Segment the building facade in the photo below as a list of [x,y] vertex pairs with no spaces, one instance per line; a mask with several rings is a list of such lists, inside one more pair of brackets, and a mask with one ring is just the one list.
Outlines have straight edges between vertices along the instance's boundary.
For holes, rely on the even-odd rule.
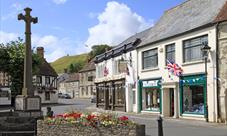
[[[219,85],[218,80],[225,81],[226,78],[225,65],[226,56],[222,50],[218,50],[217,43],[221,42],[219,46],[222,49],[226,47],[225,43],[226,35],[226,23],[219,24],[219,23],[227,20],[226,4],[226,0],[215,1],[215,0],[190,0],[165,12],[159,21],[150,29],[142,43],[137,47],[138,57],[138,75],[139,79],[137,95],[138,112],[145,112],[178,118],[188,118],[202,120],[207,120],[210,122],[217,122],[220,120],[226,120],[226,96],[225,87]],[[168,68],[168,64],[169,60],[175,64],[174,68],[181,68],[184,72],[177,76],[172,75]],[[201,49],[206,44],[211,48],[208,55],[207,69],[205,66],[204,55]],[[222,60],[218,63],[218,56],[221,55]],[[221,72],[223,74],[218,74],[217,70]],[[217,24],[221,28],[217,29]]]
[[10,82],[9,79],[10,81],[10,76],[5,72],[0,72],[0,105],[11,105],[11,93],[10,88],[9,84],[10,86]]
[[129,112],[135,110],[136,102],[135,104],[136,81],[136,79],[135,81],[137,71],[135,71],[137,54],[135,49],[138,44],[139,44],[141,40],[136,38],[135,36],[129,39],[123,43],[112,49],[96,57],[96,81],[95,79],[96,89],[97,93],[96,94],[97,101],[96,105],[107,110],[116,110],[125,111]]
[[95,96],[96,94],[96,90],[94,82],[95,78],[95,65],[93,60],[92,60],[86,64],[83,69],[79,71],[79,78],[80,80],[79,87],[80,85],[79,89],[80,87],[79,96],[81,98],[90,98]]
[[41,64],[39,67],[37,71],[33,77],[33,84],[35,87],[35,95],[37,95],[41,97],[41,103],[58,103],[57,85],[57,76],[58,76],[56,72],[55,71],[46,60],[44,57],[44,48],[42,47],[37,47],[37,54],[40,56],[41,60]]
[[69,78],[68,78],[65,80],[61,82],[60,81],[59,88],[59,93],[65,94],[69,94],[71,97],[72,98],[79,98],[79,73],[71,73],[73,74],[69,74]]
[[[226,44],[227,34],[227,0],[196,0],[189,0],[166,11],[153,27],[148,29],[125,40],[123,43],[126,47],[132,37],[141,39],[137,46],[135,51],[136,55],[132,52],[126,53],[123,51],[114,56],[115,50],[107,52],[97,57],[96,62],[96,68],[97,106],[115,110],[114,103],[118,103],[117,94],[113,92],[119,89],[123,95],[124,101],[125,111],[132,111],[155,114],[159,114],[165,117],[186,118],[201,120],[212,122],[227,122],[227,72]],[[127,89],[125,72],[116,74],[114,69],[118,69],[115,60],[119,60],[125,56],[126,60],[130,57],[130,53],[133,57],[134,64],[136,84],[132,90]],[[209,51],[206,53],[201,50],[205,47],[209,47]],[[115,83],[115,79],[122,79],[120,80]],[[117,48],[122,47],[121,43]],[[121,63],[117,61],[118,65]]]

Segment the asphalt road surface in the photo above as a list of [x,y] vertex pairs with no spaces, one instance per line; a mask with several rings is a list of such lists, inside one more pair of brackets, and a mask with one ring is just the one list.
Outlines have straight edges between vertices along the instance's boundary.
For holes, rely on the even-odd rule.
[[[227,125],[225,124],[207,123],[203,121],[199,121],[191,120],[180,119],[164,118],[163,125],[164,136],[227,136]],[[74,110],[87,111],[87,110],[94,111],[103,111],[101,110],[96,108],[94,103],[91,103],[89,99],[59,99],[59,104],[53,105],[47,105],[42,108],[43,109],[45,115],[46,108],[47,106],[51,106],[55,114],[61,114],[65,112]],[[146,126],[146,135],[149,136],[158,136],[157,117],[159,116],[155,116],[150,114],[139,114],[133,113],[117,112],[113,112],[119,115],[126,115],[131,119],[141,124],[145,124]]]

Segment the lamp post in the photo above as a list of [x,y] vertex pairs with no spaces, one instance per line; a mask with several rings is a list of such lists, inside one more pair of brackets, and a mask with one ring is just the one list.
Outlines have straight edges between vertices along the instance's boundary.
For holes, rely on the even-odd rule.
[[207,123],[208,121],[208,105],[207,102],[208,104],[207,97],[208,96],[207,89],[207,85],[208,87],[207,82],[207,74],[208,76],[207,70],[207,66],[208,54],[211,48],[210,45],[209,47],[207,42],[201,43],[203,44],[203,48],[202,46],[201,51],[202,51],[205,63],[205,75],[206,89],[206,94],[205,109],[205,118]]

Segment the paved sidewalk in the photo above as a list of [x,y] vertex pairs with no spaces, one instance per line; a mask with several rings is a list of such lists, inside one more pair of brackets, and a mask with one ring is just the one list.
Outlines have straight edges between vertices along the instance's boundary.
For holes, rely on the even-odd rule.
[[[209,123],[202,121],[183,119],[163,118],[163,126],[164,136],[227,136],[227,125],[225,124],[213,123]],[[87,110],[92,111],[109,112],[114,113],[120,115],[125,115],[136,122],[141,124],[145,124],[146,126],[146,135],[149,136],[158,136],[158,125],[157,121],[158,115],[151,114],[147,113],[139,113],[141,114],[133,113],[129,113],[118,111],[106,111],[102,109],[99,109],[94,106],[91,106],[86,108]]]

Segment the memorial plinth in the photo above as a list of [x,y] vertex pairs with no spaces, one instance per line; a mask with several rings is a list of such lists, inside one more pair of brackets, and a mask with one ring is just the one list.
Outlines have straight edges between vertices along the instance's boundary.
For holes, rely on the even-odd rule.
[[16,95],[15,106],[15,112],[18,116],[25,117],[33,117],[38,118],[42,116],[41,105],[41,98],[38,96],[30,96],[18,95],[17,97]]

